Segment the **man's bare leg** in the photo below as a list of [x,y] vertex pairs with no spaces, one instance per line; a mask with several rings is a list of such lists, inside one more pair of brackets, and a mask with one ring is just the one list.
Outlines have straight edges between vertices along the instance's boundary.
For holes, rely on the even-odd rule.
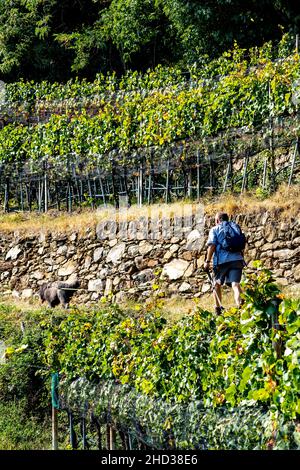
[[215,306],[217,307],[221,307],[222,296],[221,289],[221,285],[218,281],[217,283],[216,281],[214,291],[213,293],[215,302]]
[[241,299],[240,295],[242,291],[239,283],[235,282],[233,282],[232,285],[233,292],[234,294],[234,298],[235,302],[238,307],[241,305]]

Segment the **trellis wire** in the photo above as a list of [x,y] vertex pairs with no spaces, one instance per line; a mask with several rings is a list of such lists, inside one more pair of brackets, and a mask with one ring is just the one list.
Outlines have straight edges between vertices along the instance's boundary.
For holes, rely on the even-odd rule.
[[[73,156],[67,156],[67,173],[63,161],[61,171],[59,165],[53,166],[50,158],[39,166],[34,173],[30,171],[30,162],[25,162],[22,166],[18,163],[1,164],[0,173],[0,200],[5,212],[12,210],[31,210],[35,207],[40,212],[56,207],[59,211],[63,207],[71,213],[76,206],[89,205],[93,208],[100,204],[113,203],[118,209],[120,197],[125,194],[129,206],[134,199],[139,206],[146,202],[150,203],[155,199],[170,202],[179,198],[198,198],[206,191],[218,193],[226,191],[229,184],[231,191],[240,179],[234,167],[240,160],[244,159],[243,173],[240,190],[247,190],[249,173],[253,174],[253,169],[248,169],[251,159],[265,150],[269,150],[271,155],[270,178],[270,188],[273,192],[276,188],[276,178],[274,149],[294,146],[287,183],[291,186],[294,176],[299,153],[298,134],[299,116],[295,115],[273,121],[269,120],[265,128],[253,129],[251,133],[242,129],[232,129],[213,138],[208,138],[196,141],[191,139],[184,141],[171,143],[168,147],[142,149],[131,156],[126,164],[118,162],[118,154],[122,156],[121,152],[115,151],[117,158],[110,156],[110,167],[101,167],[99,163],[86,172],[80,161],[71,164]],[[263,166],[262,188],[267,188],[268,159],[266,155]],[[265,132],[269,133],[269,138],[265,140]],[[181,158],[183,152],[186,152],[185,159]],[[228,142],[231,148],[227,151]],[[232,148],[236,148],[233,156]],[[27,188],[23,194],[23,187]],[[277,135],[275,142],[275,131]]]

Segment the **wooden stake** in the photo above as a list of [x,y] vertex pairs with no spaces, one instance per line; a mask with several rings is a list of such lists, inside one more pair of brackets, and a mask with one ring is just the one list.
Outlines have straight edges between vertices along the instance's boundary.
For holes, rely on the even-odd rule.
[[94,190],[95,204],[97,208],[97,191],[96,178],[94,178],[93,183]]
[[275,169],[274,144],[273,146],[273,118],[271,114],[272,104],[272,100],[271,85],[269,81],[269,90],[268,88],[269,96],[269,106],[270,110],[269,121],[269,130],[270,134],[269,141],[269,146],[271,157],[271,187],[272,191],[275,191],[275,187],[276,183],[275,178],[276,178]]
[[45,164],[44,179],[44,212],[46,213],[48,210],[48,180],[47,175],[46,166]]
[[60,202],[59,193],[59,189],[57,181],[55,181],[55,186],[56,202],[56,206],[59,211],[60,209]]
[[116,448],[116,434],[115,430],[113,426],[110,426],[110,443],[109,450],[115,450]]
[[9,179],[7,176],[5,179],[5,185],[4,202],[4,212],[9,212]]
[[192,198],[192,170],[190,169],[188,173],[188,197],[191,198]]
[[83,193],[83,182],[81,176],[79,181],[80,195],[80,202],[82,203],[84,198]]
[[197,153],[197,199],[199,202],[200,198],[200,191],[201,193],[200,186],[200,179],[201,181],[200,174],[200,151],[198,148]]
[[115,202],[115,208],[118,209],[119,209],[119,200],[116,187],[115,174],[115,170],[113,166],[112,171],[112,181],[113,195]]
[[86,450],[88,446],[86,436],[86,420],[84,416],[82,418],[82,446],[83,450]]
[[32,208],[31,193],[31,181],[29,178],[28,185],[27,183],[25,187],[26,189],[26,197],[29,210],[31,213]]
[[72,195],[71,182],[69,178],[67,189],[68,199],[68,212],[71,213],[72,211]]
[[267,177],[267,173],[268,159],[269,158],[265,157],[263,171],[263,178],[262,185],[263,189],[266,189]]
[[41,177],[39,177],[38,188],[38,211],[41,212],[42,212],[42,201],[43,185],[43,181],[41,181]]
[[101,194],[103,202],[104,207],[106,207],[106,200],[105,193],[102,180],[100,170],[98,167],[98,174],[100,186]]
[[247,173],[249,158],[250,157],[246,156],[244,162],[244,168],[242,184],[241,192],[242,192],[246,190],[247,182]]
[[139,168],[138,186],[138,206],[141,207],[143,203],[143,165],[141,164]]
[[223,189],[223,194],[226,191],[228,180],[230,169],[230,161],[227,166],[227,168],[224,182]]
[[128,186],[127,169],[126,165],[124,168],[124,183],[125,191],[127,199],[127,207],[131,207],[131,195]]
[[152,200],[152,168],[150,168],[150,170],[148,180],[148,204],[151,204]]
[[170,173],[169,168],[170,162],[168,158],[167,162],[167,166],[166,181],[166,187],[165,202],[168,203],[169,201],[169,185]]
[[21,176],[19,181],[20,191],[20,205],[21,211],[24,211],[24,205],[23,192],[22,179]]
[[52,450],[58,450],[58,410],[54,407],[52,407]]
[[106,426],[106,449],[109,450],[110,450],[110,427],[108,423]]
[[299,143],[299,138],[297,138],[294,151],[291,165],[291,169],[288,184],[288,186],[291,186],[293,177],[294,170],[296,159],[297,153],[298,155]]

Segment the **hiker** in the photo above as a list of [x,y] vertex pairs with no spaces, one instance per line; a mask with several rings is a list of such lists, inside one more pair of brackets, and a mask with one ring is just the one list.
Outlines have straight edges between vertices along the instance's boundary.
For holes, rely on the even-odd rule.
[[236,222],[229,221],[229,217],[226,213],[220,212],[215,215],[215,221],[216,225],[210,230],[207,245],[208,249],[203,269],[209,273],[211,260],[213,256],[214,286],[215,312],[219,315],[222,311],[221,299],[222,301],[221,286],[225,283],[232,286],[236,305],[239,307],[241,303],[241,289],[240,284],[243,267],[246,266],[243,255],[243,251],[245,247],[246,239],[239,226]]

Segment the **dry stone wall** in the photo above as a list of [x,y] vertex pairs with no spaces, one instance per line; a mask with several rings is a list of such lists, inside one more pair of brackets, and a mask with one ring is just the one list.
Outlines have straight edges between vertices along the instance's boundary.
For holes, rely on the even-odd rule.
[[[24,235],[16,233],[1,233],[1,254],[0,263],[1,295],[14,296],[26,299],[37,295],[40,285],[47,281],[66,280],[71,276],[77,275],[81,282],[81,288],[73,298],[75,302],[89,305],[104,296],[112,295],[115,301],[121,301],[127,298],[142,299],[150,297],[157,286],[168,295],[179,295],[187,297],[198,296],[210,290],[206,277],[201,269],[203,265],[205,253],[205,241],[209,228],[214,224],[211,218],[204,219],[204,230],[196,217],[192,216],[187,224],[180,216],[165,223],[164,219],[158,220],[156,230],[150,230],[149,222],[144,218],[128,222],[109,221],[93,228],[87,228],[84,235],[75,232],[69,233],[44,233]],[[266,266],[273,269],[278,281],[283,284],[300,282],[300,222],[298,218],[283,221],[276,214],[267,212],[254,215],[239,215],[234,219],[243,227],[248,239],[246,260],[261,259]]]

